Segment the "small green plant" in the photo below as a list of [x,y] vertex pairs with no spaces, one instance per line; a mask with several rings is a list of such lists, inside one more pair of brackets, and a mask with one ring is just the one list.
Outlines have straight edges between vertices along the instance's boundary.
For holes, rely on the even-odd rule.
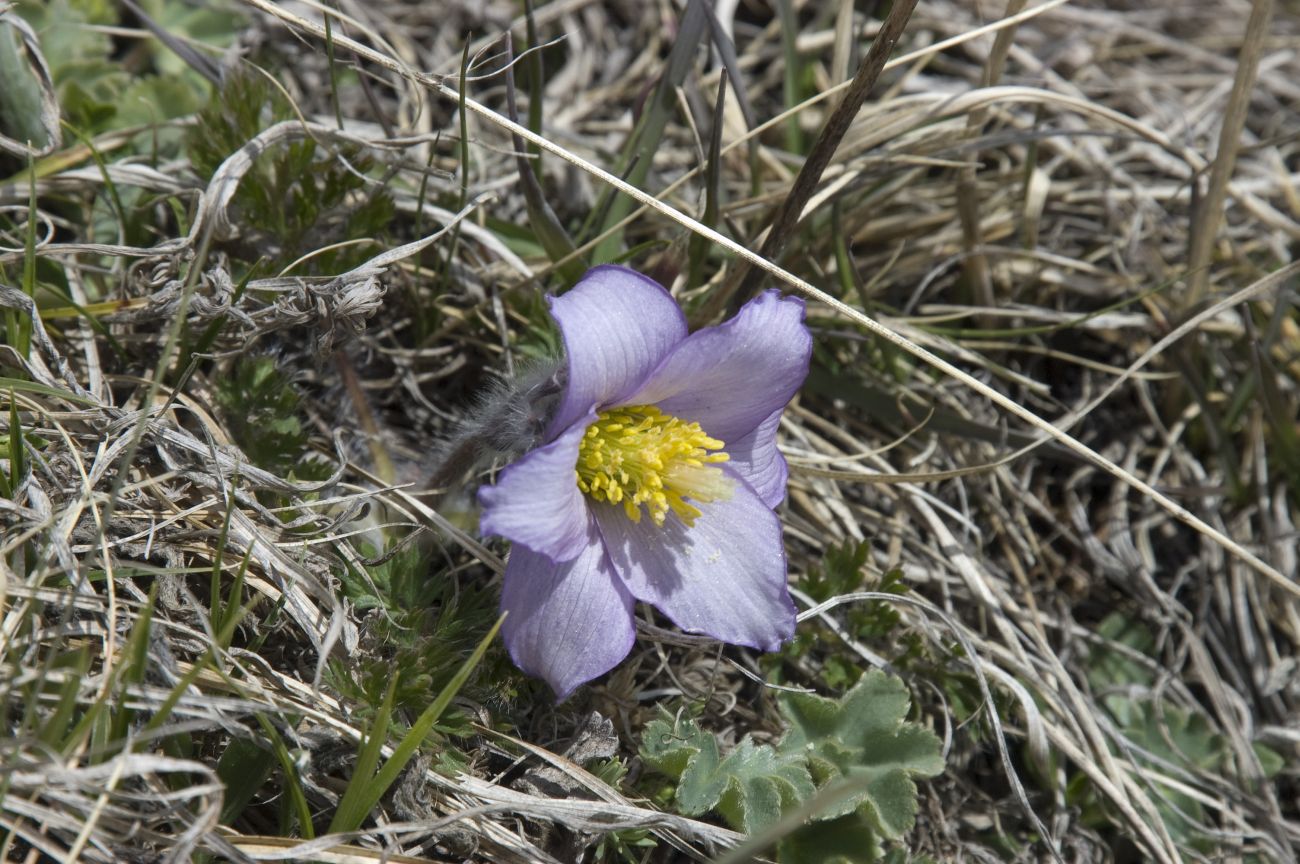
[[[1111,613],[1097,628],[1098,635],[1116,647],[1094,648],[1087,667],[1090,687],[1102,694],[1101,700],[1126,742],[1127,754],[1141,765],[1152,768],[1154,774],[1176,777],[1182,772],[1220,775],[1231,772],[1233,759],[1226,736],[1214,730],[1206,716],[1199,711],[1189,710],[1157,695],[1155,672],[1122,649],[1150,657],[1156,649],[1154,636],[1141,624],[1120,613]],[[1215,851],[1216,841],[1200,827],[1206,824],[1204,804],[1176,786],[1155,781],[1152,797],[1171,838],[1191,856],[1201,856]],[[1071,797],[1097,825],[1108,824],[1107,815],[1082,774],[1070,784]],[[1277,752],[1257,742],[1253,748],[1266,775],[1272,777],[1284,767],[1284,760]]]
[[[293,269],[296,275],[333,275],[360,264],[375,252],[372,247],[351,243],[327,250],[333,244],[383,236],[394,215],[392,200],[378,183],[367,183],[365,178],[373,162],[356,148],[341,147],[337,152],[327,152],[311,138],[278,145],[257,156],[253,169],[241,181],[232,202],[243,231],[242,242],[226,250],[249,264],[265,256],[273,273],[310,255]],[[295,116],[286,100],[261,77],[233,75],[209,105],[202,110],[186,144],[193,167],[205,180],[214,174],[222,162],[271,125]]]
[[[430,561],[413,542],[384,556],[382,561],[362,571],[347,570],[340,579],[344,594],[359,611],[366,612],[362,650],[345,661],[331,663],[331,681],[365,718],[380,710],[393,681],[393,669],[404,670],[391,697],[397,709],[411,711],[428,704],[445,687],[497,618],[497,594],[476,581],[458,585],[449,575],[430,571]],[[513,678],[501,651],[493,647],[468,690],[476,698],[495,690],[503,678]],[[439,721],[437,732],[455,735],[466,731],[467,718],[454,706]],[[450,747],[445,752],[448,759],[459,758]]]
[[[64,122],[87,137],[111,129],[142,126],[162,127],[165,122],[191,113],[201,105],[208,87],[204,78],[162,44],[150,41],[142,43],[149,55],[147,62],[124,63],[114,56],[116,46],[106,29],[123,25],[118,4],[97,0],[20,0],[15,11],[30,24],[38,36],[52,75]],[[144,0],[150,14],[162,27],[183,38],[202,38],[210,44],[221,46],[230,43],[242,22],[232,7],[221,8],[221,4],[174,4]],[[140,149],[175,151],[180,136],[171,130],[156,128],[136,141]]]
[[[629,864],[645,861],[649,850],[656,848],[659,843],[648,829],[638,828],[611,831],[603,835],[595,849],[595,860],[603,862],[625,862]],[[625,761],[616,756],[597,762],[589,768],[592,774],[611,786],[621,788],[629,771]]]
[[903,682],[877,670],[868,670],[840,700],[798,693],[782,695],[779,707],[790,725],[787,734],[774,746],[756,744],[748,736],[723,757],[717,739],[688,716],[673,716],[664,711],[645,728],[640,754],[649,767],[677,781],[673,800],[678,810],[694,817],[714,810],[732,827],[752,834],[777,822],[785,813],[814,799],[817,792],[847,784],[851,791],[812,814],[812,823],[782,841],[778,851],[781,862],[864,862],[878,860],[884,852],[882,841],[898,839],[913,826],[917,805],[916,778],[934,777],[943,770],[940,742],[931,730],[905,719],[911,702]]
[[327,467],[309,457],[307,448],[308,434],[300,418],[301,397],[290,376],[281,370],[272,356],[244,356],[236,360],[230,374],[216,378],[215,401],[222,412],[231,436],[255,465],[282,475],[293,473],[299,478],[325,476]]
[[[840,595],[862,591],[871,591],[902,596],[909,592],[901,570],[895,569],[882,574],[877,581],[869,581],[864,571],[871,543],[847,540],[840,544],[828,548],[819,566],[813,566],[799,579],[798,587],[816,602],[822,602]],[[875,644],[895,639],[897,648],[889,658],[897,667],[905,668],[924,653],[923,643],[917,635],[900,628],[902,620],[896,607],[883,599],[848,604],[836,610],[835,614],[853,638]],[[829,688],[840,689],[851,687],[863,672],[858,658],[847,651],[827,650],[826,646],[842,646],[840,639],[815,622],[807,622],[778,656],[787,659],[803,657],[812,652],[824,653],[817,666],[822,683]]]
[[501,624],[500,619],[478,643],[471,654],[407,730],[388,758],[380,763],[383,745],[387,742],[387,733],[393,714],[393,701],[399,674],[394,674],[384,699],[359,746],[356,767],[330,824],[330,832],[357,830],[370,816],[372,811],[403,771],[450,702],[462,688],[472,672],[482,659]]

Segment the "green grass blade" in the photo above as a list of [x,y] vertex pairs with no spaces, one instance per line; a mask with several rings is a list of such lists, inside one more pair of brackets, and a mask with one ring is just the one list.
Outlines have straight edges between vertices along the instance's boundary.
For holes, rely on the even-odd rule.
[[[331,826],[331,831],[345,831],[356,830],[399,776],[425,739],[438,719],[481,660],[504,620],[503,615],[479,643],[471,655],[428,707],[419,717],[371,782],[359,785],[354,778]],[[347,802],[355,787],[358,791],[355,801]],[[391,690],[385,701],[385,708],[391,708]],[[352,803],[352,808],[345,815],[345,803]],[[357,777],[361,776],[359,760]]]
[[[315,838],[315,828],[311,816],[311,812],[293,756],[285,745],[279,733],[264,714],[258,713],[255,717],[263,731],[272,742],[274,754],[279,762],[285,777],[284,790],[289,811],[297,821],[299,833],[306,839]],[[285,825],[282,832],[287,835],[289,826]]]
[[[110,715],[106,710],[116,688],[108,688],[89,708],[63,742],[61,751],[66,755],[70,755],[82,746],[88,736],[91,750],[102,755],[107,754],[111,743],[120,739],[120,732],[125,732],[126,710]],[[123,653],[126,658],[125,666],[119,665],[115,671],[119,679],[125,675],[131,664],[141,662],[147,655],[148,633],[157,596],[157,581],[150,586],[148,598],[140,609]]]
[[[34,297],[36,277],[36,229],[39,214],[36,187],[36,178],[34,162],[29,159],[28,166],[29,196],[24,248],[23,266],[21,278],[21,290],[29,297]],[[29,356],[33,324],[30,319],[15,310],[6,310],[7,333],[15,349],[24,357]]]
[[221,824],[230,825],[240,816],[273,771],[274,764],[266,750],[247,739],[234,739],[218,759],[216,770],[225,787],[220,820]]
[[[721,143],[728,75],[725,66],[721,73],[715,105],[705,172],[705,205],[701,221],[707,227],[716,228],[721,209],[722,197],[721,181],[722,167],[720,163],[721,155]],[[705,267],[710,241],[701,235],[693,233],[690,238],[688,255],[689,265],[689,285],[703,284]]]
[[[529,49],[525,62],[529,94],[528,117],[528,128],[537,135],[542,135],[545,74],[540,38],[536,24],[533,0],[524,0],[527,47]],[[529,151],[532,155],[532,164],[537,166],[537,172],[541,173],[542,150],[536,143],[529,143]]]
[[[363,738],[352,777],[328,828],[331,833],[354,830],[362,824],[373,805],[365,803],[371,798],[375,769],[379,762],[391,718],[397,683],[400,673],[391,678],[383,701]],[[383,795],[381,789],[378,795],[373,795],[375,802]]]
[[156,581],[151,587],[150,600],[141,610],[131,630],[123,655],[125,659],[124,664],[120,669],[117,693],[120,704],[112,719],[109,737],[109,742],[119,742],[124,740],[135,712],[126,705],[128,697],[126,691],[129,685],[143,682],[148,664],[148,654],[157,585]]
[[53,712],[42,721],[39,737],[49,747],[57,749],[66,738],[74,716],[81,684],[89,670],[91,659],[87,648],[83,647],[72,654],[66,664],[71,672],[59,689],[59,699]]
[[[801,91],[802,60],[796,45],[796,39],[799,33],[798,20],[791,0],[777,0],[776,4],[782,24],[781,32],[784,61],[782,65],[784,72],[784,90],[785,108],[789,109],[803,102]],[[786,122],[786,148],[790,153],[801,154],[805,152],[805,140],[798,115],[792,115]]]
[[4,472],[0,472],[0,495],[12,499],[20,487],[24,471],[24,455],[23,432],[18,412],[14,392],[11,388],[9,395],[9,410],[8,451],[9,468],[7,477]]
[[70,392],[29,381],[5,377],[0,377],[0,386],[6,387],[12,392],[25,392],[64,400],[82,405],[91,406],[96,404],[93,400],[82,397]]

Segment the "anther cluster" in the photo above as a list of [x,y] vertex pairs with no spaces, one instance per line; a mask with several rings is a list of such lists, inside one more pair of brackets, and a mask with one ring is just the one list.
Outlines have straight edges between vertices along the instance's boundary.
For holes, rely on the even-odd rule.
[[670,509],[687,527],[702,513],[685,498],[700,504],[731,497],[732,483],[715,464],[729,460],[722,441],[709,437],[696,422],[685,422],[652,406],[632,406],[602,411],[586,431],[580,446],[576,469],[578,488],[596,501],[621,504],[629,520],[640,522],[642,504],[655,524],[662,526]]

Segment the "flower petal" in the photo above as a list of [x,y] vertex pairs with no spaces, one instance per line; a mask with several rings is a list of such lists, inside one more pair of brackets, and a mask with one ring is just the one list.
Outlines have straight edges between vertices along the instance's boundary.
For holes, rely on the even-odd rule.
[[607,265],[593,268],[568,292],[550,301],[550,310],[561,331],[566,351],[568,378],[566,391],[549,429],[551,436],[568,427],[594,406],[606,406],[641,383],[677,343],[687,336],[687,324],[680,308],[664,288],[647,277],[623,267]]
[[581,684],[609,671],[629,653],[634,641],[633,607],[635,602],[605,554],[595,528],[590,525],[585,549],[573,560],[559,564],[520,545],[514,546],[505,571],[501,607],[509,613],[502,627],[503,638],[510,655],[520,669],[547,682],[562,702]]
[[618,506],[594,503],[592,507],[608,556],[634,596],[654,605],[685,631],[704,634],[728,642],[772,651],[794,634],[795,610],[786,585],[786,562],[779,519],[748,485],[732,472],[736,485],[731,499],[700,505],[702,513],[689,529],[671,513],[662,528],[645,518],[634,524]]
[[804,302],[770,290],[749,302],[731,319],[717,326],[700,329],[679,343],[639,389],[618,401],[623,404],[651,404],[684,420],[698,422],[706,433],[728,445],[756,429],[765,419],[786,405],[807,376],[811,351],[811,337],[803,322]]
[[495,485],[480,488],[478,496],[482,509],[479,532],[484,535],[499,535],[559,562],[568,561],[579,555],[588,545],[589,516],[585,499],[577,486],[575,472],[580,444],[589,420],[574,425],[554,441],[531,452],[502,471]]
[[731,457],[726,464],[752,487],[767,507],[775,509],[785,497],[788,472],[786,460],[777,447],[777,432],[783,409],[778,409],[767,418],[750,434],[727,444],[726,451]]

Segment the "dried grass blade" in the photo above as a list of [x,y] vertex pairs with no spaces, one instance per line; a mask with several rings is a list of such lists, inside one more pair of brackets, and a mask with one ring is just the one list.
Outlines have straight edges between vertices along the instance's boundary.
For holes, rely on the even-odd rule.
[[[646,107],[623,153],[623,170],[627,172],[627,182],[634,187],[642,187],[651,170],[655,151],[660,147],[669,118],[674,114],[676,103],[675,94],[693,65],[696,50],[707,26],[703,0],[690,0],[679,24],[678,34],[667,59],[660,81]],[[618,224],[630,210],[632,202],[618,193],[618,186],[604,190],[601,202],[592,212],[605,212],[601,228],[603,232]],[[593,253],[593,259],[597,264],[614,260],[622,250],[622,231],[614,231],[598,244]]]
[[[773,219],[760,252],[761,257],[773,262],[778,261],[804,209],[851,123],[882,73],[909,20],[918,0],[897,0],[892,6],[888,17],[871,45],[847,91],[826,122],[785,199]],[[737,285],[736,298],[743,299],[753,293],[762,275],[743,263],[733,283]],[[719,302],[731,299],[724,296]]]
[[[523,139],[514,134],[512,138],[516,153],[516,163],[529,217],[529,223],[548,256],[557,266],[568,282],[576,283],[585,269],[585,264],[575,253],[574,244],[545,197],[544,192],[533,170]],[[507,105],[512,120],[517,122],[516,93],[510,35],[506,33],[507,64],[506,77]],[[529,53],[540,57],[540,51],[534,50]],[[537,101],[534,97],[530,102],[530,123],[531,119],[531,103]]]

